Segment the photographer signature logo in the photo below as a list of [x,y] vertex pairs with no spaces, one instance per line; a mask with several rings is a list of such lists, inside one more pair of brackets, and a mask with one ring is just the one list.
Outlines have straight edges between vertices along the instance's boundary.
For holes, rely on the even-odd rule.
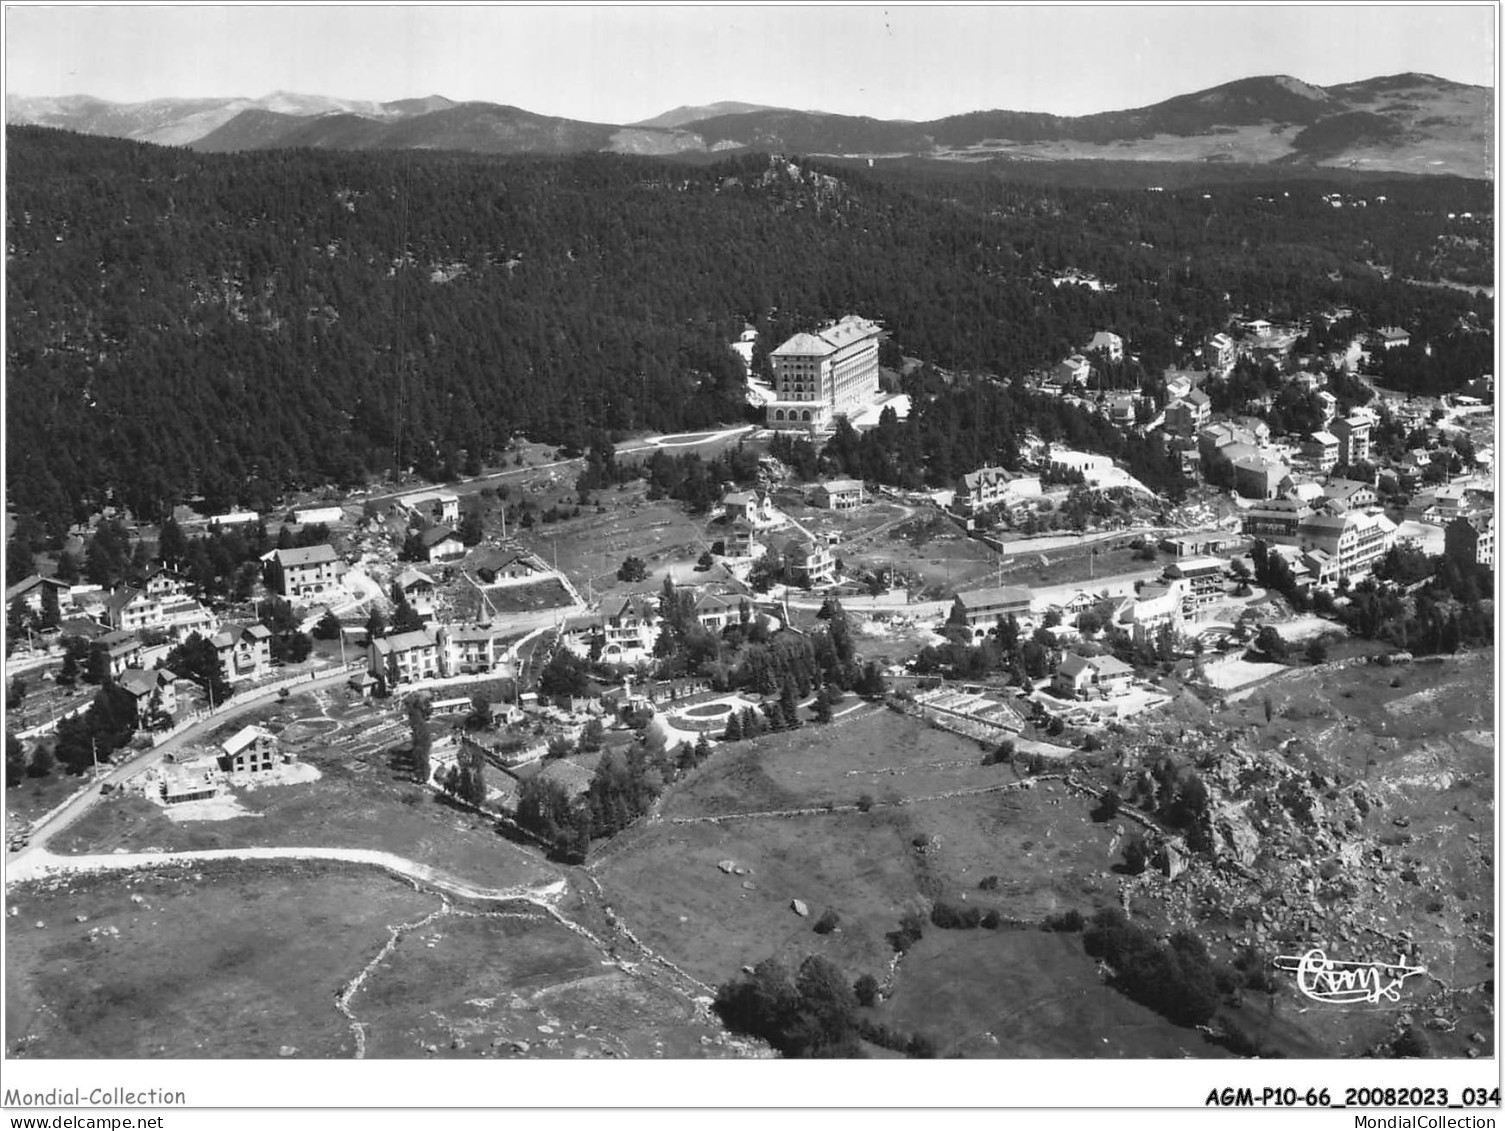
[[1296,973],[1299,990],[1313,1001],[1338,1004],[1375,1003],[1382,1001],[1399,1002],[1401,987],[1407,978],[1426,972],[1424,967],[1406,965],[1403,956],[1394,963],[1349,961],[1329,959],[1323,950],[1314,948],[1301,955],[1277,955],[1273,963],[1277,968]]

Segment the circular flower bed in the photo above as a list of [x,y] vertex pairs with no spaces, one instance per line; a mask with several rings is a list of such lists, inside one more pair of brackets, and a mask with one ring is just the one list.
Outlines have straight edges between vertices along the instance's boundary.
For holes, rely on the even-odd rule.
[[748,704],[734,697],[710,702],[697,704],[670,711],[668,716],[673,726],[681,730],[705,733],[714,735],[724,729],[730,716]]

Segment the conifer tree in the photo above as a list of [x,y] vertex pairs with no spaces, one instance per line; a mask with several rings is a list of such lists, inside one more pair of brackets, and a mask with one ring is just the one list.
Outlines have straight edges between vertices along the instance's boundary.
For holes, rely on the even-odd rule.
[[410,698],[407,703],[407,711],[411,734],[411,757],[414,775],[419,782],[426,784],[432,775],[431,761],[432,737],[427,718],[418,699]]
[[832,722],[832,712],[830,700],[824,688],[818,695],[815,701],[814,710],[816,721],[822,724]]
[[365,626],[368,636],[373,640],[386,636],[388,631],[387,620],[379,607],[373,606]]

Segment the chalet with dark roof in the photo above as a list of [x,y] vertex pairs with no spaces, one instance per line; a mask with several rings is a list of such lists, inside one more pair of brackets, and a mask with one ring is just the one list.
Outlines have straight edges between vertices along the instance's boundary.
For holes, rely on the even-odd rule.
[[38,615],[42,612],[43,598],[42,594],[45,589],[50,589],[57,595],[59,612],[64,613],[72,609],[73,605],[69,586],[64,582],[34,574],[7,588],[5,596],[6,610],[10,609],[18,599],[32,612]]
[[441,525],[428,528],[419,535],[419,540],[422,545],[425,559],[430,562],[452,561],[465,556],[466,548],[463,542],[452,528]]

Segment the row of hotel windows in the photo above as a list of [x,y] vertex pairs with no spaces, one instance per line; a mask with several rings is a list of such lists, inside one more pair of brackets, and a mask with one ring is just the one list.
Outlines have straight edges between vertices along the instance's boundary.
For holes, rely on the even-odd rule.
[[811,422],[813,420],[810,410],[789,410],[787,417],[784,409],[776,409],[774,413],[774,419],[776,422],[795,421]]

